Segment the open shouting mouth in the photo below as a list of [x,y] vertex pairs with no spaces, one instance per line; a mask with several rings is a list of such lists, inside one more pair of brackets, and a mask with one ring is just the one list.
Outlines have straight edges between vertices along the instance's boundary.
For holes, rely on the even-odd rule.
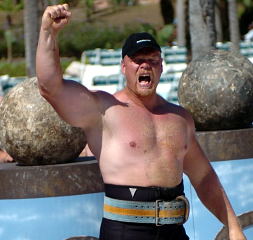
[[142,74],[144,75],[140,75],[138,80],[141,87],[145,88],[149,88],[151,85],[151,78],[149,74]]

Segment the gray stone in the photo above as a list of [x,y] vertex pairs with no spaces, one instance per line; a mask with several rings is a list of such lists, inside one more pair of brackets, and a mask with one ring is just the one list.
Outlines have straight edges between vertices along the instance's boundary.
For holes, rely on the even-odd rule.
[[196,127],[199,130],[219,130],[247,128],[252,126],[253,116],[253,65],[246,57],[232,52],[219,50],[212,50],[206,55],[191,62],[183,73],[179,83],[179,88],[178,93],[179,103],[187,109],[192,115],[195,121]]
[[77,158],[87,143],[84,131],[82,129],[71,126],[61,119],[50,104],[40,95],[36,78],[30,78],[13,87],[3,99],[0,105],[0,145],[13,157],[15,161],[23,165],[36,165],[62,163],[68,162]]

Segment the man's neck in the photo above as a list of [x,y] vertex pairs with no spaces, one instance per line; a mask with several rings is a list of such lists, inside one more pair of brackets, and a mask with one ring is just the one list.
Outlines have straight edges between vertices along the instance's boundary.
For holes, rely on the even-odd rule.
[[144,107],[151,111],[157,107],[158,104],[159,106],[160,100],[160,99],[158,95],[154,92],[152,95],[144,96],[139,95],[135,93],[127,88],[125,88],[124,91],[128,98],[137,105]]

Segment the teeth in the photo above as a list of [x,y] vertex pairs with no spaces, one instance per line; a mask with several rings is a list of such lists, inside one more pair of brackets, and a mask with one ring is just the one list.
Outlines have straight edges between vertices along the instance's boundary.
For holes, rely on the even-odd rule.
[[142,75],[140,76],[139,77],[139,81],[150,81],[150,75]]

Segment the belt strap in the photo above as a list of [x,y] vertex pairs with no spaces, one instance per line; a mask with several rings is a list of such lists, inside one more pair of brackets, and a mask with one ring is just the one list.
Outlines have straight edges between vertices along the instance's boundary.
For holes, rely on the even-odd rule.
[[156,226],[167,224],[182,224],[186,222],[189,216],[189,203],[186,197],[182,195],[183,196],[178,196],[175,200],[169,201],[157,200],[154,202],[130,201],[121,200],[110,198],[105,195],[104,202],[104,217],[108,219],[119,221],[137,223],[150,223],[158,225]]

